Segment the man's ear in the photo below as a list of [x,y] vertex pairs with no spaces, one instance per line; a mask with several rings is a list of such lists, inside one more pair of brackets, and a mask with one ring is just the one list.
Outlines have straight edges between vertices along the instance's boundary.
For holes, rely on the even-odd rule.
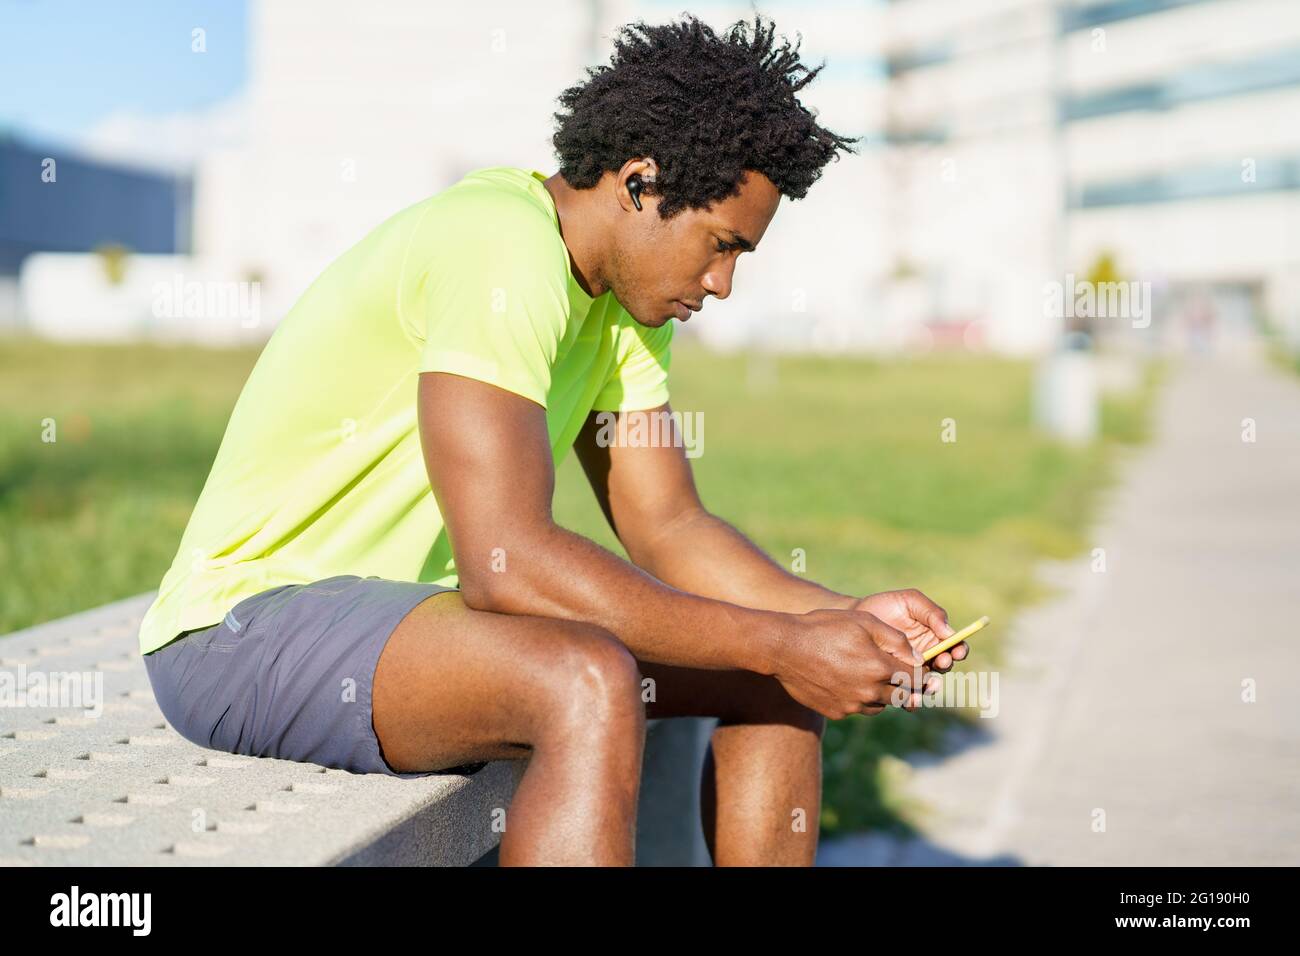
[[[639,159],[629,160],[624,169],[627,173],[623,186],[635,208],[639,211],[642,207],[641,195],[654,195],[654,184],[658,170],[658,166],[654,158],[647,157]],[[619,196],[622,205],[621,192]]]

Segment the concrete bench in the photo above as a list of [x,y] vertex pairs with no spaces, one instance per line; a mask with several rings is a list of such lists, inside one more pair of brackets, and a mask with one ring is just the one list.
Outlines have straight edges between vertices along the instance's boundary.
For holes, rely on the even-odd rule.
[[[525,767],[524,761],[493,761],[475,774],[402,779],[380,774],[359,774],[292,761],[227,754],[193,745],[169,727],[157,706],[136,644],[139,621],[155,595],[150,592],[0,638],[0,865],[491,865],[500,836],[491,829],[494,808],[507,808]],[[683,718],[648,722],[638,827],[637,865],[709,865],[698,814],[698,780],[713,720]],[[55,687],[64,673],[83,674],[87,693],[98,685],[100,696],[72,698],[76,706],[31,706],[24,694],[32,676]],[[103,712],[86,716],[87,706]]]

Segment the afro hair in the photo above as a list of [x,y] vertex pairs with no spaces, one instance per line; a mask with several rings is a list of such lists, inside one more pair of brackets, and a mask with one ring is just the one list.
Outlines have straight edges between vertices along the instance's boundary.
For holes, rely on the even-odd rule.
[[844,138],[818,125],[813,115],[795,96],[826,64],[810,70],[798,61],[801,41],[774,43],[775,26],[756,13],[752,31],[744,20],[733,24],[720,36],[692,14],[683,13],[680,22],[651,26],[641,20],[618,29],[610,65],[587,68],[587,80],[562,92],[553,143],[564,180],[576,190],[594,187],[606,171],[619,171],[630,158],[652,157],[659,166],[656,178],[645,183],[644,194],[659,196],[659,215],[667,220],[686,208],[703,208],[738,192],[744,171],[755,170],[768,177],[784,197],[802,199],[839,148],[851,152],[856,138]]

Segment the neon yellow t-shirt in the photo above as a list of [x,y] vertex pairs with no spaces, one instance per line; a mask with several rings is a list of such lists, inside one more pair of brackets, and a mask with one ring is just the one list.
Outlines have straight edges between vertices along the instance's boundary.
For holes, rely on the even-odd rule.
[[388,218],[325,269],[274,330],[241,392],[177,553],[139,630],[140,652],[150,653],[184,632],[215,624],[239,601],[277,585],[306,583],[342,573],[457,586],[453,554],[426,474],[417,422],[417,384],[420,371],[451,372],[497,385],[545,406],[554,462],[562,462],[589,412],[649,409],[666,402],[672,322],[655,329],[640,326],[609,292],[593,300],[574,279],[554,204],[539,172],[511,166],[472,171],[453,186]]

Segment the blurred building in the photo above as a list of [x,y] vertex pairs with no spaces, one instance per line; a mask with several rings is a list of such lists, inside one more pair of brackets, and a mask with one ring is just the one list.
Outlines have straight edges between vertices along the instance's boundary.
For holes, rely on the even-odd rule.
[[1155,317],[1171,326],[1163,331],[1191,336],[1241,326],[1257,313],[1270,317],[1300,349],[1300,63],[1300,4],[1290,0],[1210,0],[1185,2],[1129,1],[1075,5],[1064,14],[1066,87],[1061,106],[1067,162],[1066,264],[1081,269],[1107,249],[1129,275],[1150,280],[1163,294],[1165,308]]
[[99,249],[104,268],[111,271],[115,253],[177,254],[189,252],[190,235],[191,183],[188,178],[120,166],[33,145],[9,135],[0,135],[0,327],[21,324],[18,279],[23,262],[36,253],[92,253]]
[[[828,350],[965,347],[1032,353],[1052,348],[1070,328],[1158,343],[1178,323],[1201,329],[1265,314],[1300,335],[1300,4],[1292,0],[829,0],[814,3],[783,0],[759,6],[822,72],[800,95],[826,127],[862,139],[857,152],[829,165],[804,201],[784,202],[757,253],[740,257],[732,294],[679,331],[719,345]],[[192,258],[152,262],[149,276],[254,286],[260,299],[255,322],[227,310],[245,333],[266,335],[323,267],[382,220],[481,166],[511,164],[553,172],[552,116],[559,92],[582,79],[584,67],[607,61],[614,29],[639,18],[660,23],[681,13],[678,0],[573,0],[548,6],[545,17],[520,0],[498,0],[452,9],[416,0],[249,0],[249,70],[236,145],[206,150],[193,166]],[[1142,283],[1154,294],[1152,321],[1079,322],[1046,308],[1044,290],[1078,278]],[[754,17],[750,3],[699,0],[688,8],[717,28]],[[33,274],[33,287],[69,288],[63,265],[51,259]],[[149,327],[184,336],[186,318],[172,314]]]
[[195,252],[262,279],[263,307],[272,325],[325,266],[385,218],[451,184],[473,168],[494,165],[518,165],[551,170],[550,115],[558,92],[580,79],[582,65],[598,60],[598,3],[571,2],[551,5],[541,17],[535,5],[513,0],[450,8],[417,0],[367,4],[346,0],[252,0],[249,5],[250,69],[246,98],[249,115],[247,144],[207,156],[196,169]]
[[[963,0],[900,0],[884,7],[877,25],[886,62],[884,126],[873,174],[890,200],[884,224],[897,282],[884,284],[885,325],[921,319],[931,330],[974,322],[989,343],[1008,350],[1037,350],[1053,344],[1063,325],[1044,312],[1044,285],[1111,271],[1123,281],[1150,283],[1155,298],[1154,335],[1171,322],[1243,322],[1262,311],[1297,335],[1300,331],[1300,190],[1300,5],[1290,0]],[[909,315],[888,307],[890,285],[913,286]],[[1129,320],[1095,331],[1116,334],[1143,324]]]

